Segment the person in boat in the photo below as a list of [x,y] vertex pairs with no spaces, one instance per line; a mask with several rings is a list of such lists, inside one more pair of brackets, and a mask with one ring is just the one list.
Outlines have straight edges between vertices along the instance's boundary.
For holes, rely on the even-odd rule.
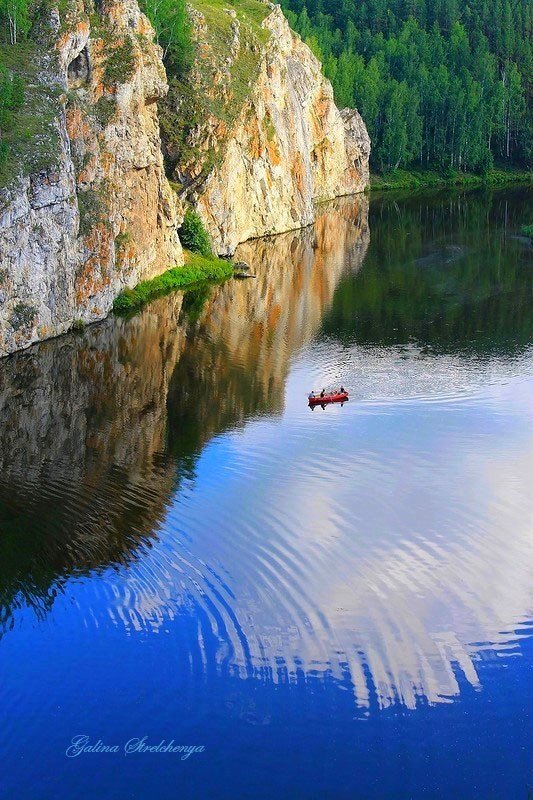
[[339,394],[344,394],[346,391],[342,385],[341,386],[339,390]]
[[323,388],[320,394],[320,396],[322,399],[325,395],[325,389]]
[[308,396],[309,401],[310,400],[314,398],[315,398],[315,394],[313,390],[312,390]]

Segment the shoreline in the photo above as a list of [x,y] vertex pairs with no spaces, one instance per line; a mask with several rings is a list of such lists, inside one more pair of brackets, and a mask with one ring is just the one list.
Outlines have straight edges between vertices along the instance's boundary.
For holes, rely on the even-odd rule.
[[398,170],[393,173],[383,174],[372,173],[370,177],[370,185],[366,191],[370,193],[378,191],[389,191],[405,189],[413,190],[431,188],[478,188],[483,187],[494,188],[518,185],[531,185],[533,181],[533,172],[525,170],[512,170],[495,168],[483,175],[460,172],[449,174],[432,170]]
[[233,262],[215,256],[207,257],[184,250],[185,260],[183,266],[173,267],[153,278],[141,282],[131,289],[125,289],[114,299],[112,311],[119,316],[127,316],[138,311],[152,300],[177,290],[187,290],[205,283],[220,283],[232,277],[234,269]]
[[[183,265],[172,267],[154,278],[143,281],[132,288],[123,290],[115,299],[108,313],[100,319],[87,322],[75,320],[71,326],[50,336],[30,342],[25,346],[4,354],[0,355],[2,361],[51,339],[62,337],[70,333],[80,334],[88,327],[102,322],[113,315],[124,318],[134,316],[153,300],[176,291],[187,291],[199,287],[223,283],[234,276],[234,260],[216,256],[206,257],[184,248],[185,261]],[[434,172],[416,172],[398,171],[392,175],[386,176],[371,174],[370,184],[363,192],[344,196],[348,197],[363,194],[370,198],[383,192],[450,189],[509,188],[532,185],[533,181],[533,172],[493,170],[489,176],[478,176],[464,173],[450,177]],[[290,230],[298,230],[310,227],[311,223]],[[318,201],[318,206],[332,201]],[[530,236],[529,231],[522,231],[525,236]],[[281,234],[266,234],[264,238]],[[531,227],[523,224],[522,229]]]

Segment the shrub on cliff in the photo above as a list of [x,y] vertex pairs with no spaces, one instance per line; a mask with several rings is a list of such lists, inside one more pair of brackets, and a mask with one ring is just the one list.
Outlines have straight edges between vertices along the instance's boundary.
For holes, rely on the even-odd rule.
[[24,99],[24,88],[22,80],[20,76],[11,74],[0,63],[0,125],[4,127],[8,126],[11,120],[12,112],[17,110],[22,106]]
[[140,0],[140,7],[150,20],[156,32],[158,42],[162,48],[165,65],[170,74],[182,77],[187,73],[192,63],[193,55],[193,48],[191,34],[191,26],[187,12],[185,0]]
[[212,253],[210,241],[201,219],[194,211],[188,210],[185,215],[183,223],[179,230],[179,234],[182,245],[193,252],[199,253],[204,256],[209,257]]
[[128,36],[121,45],[115,48],[113,52],[108,57],[104,71],[103,82],[106,87],[112,87],[116,85],[128,82],[135,72],[135,60],[132,41]]

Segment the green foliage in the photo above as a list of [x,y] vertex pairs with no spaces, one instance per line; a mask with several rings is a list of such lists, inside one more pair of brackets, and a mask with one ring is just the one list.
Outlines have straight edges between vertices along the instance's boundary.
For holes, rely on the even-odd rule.
[[456,170],[437,171],[433,170],[407,170],[397,169],[391,172],[371,175],[371,190],[387,190],[420,189],[435,187],[456,186],[465,187],[486,186],[493,187],[514,184],[526,184],[532,182],[532,173],[524,170],[508,169],[491,169],[482,174],[469,173]]
[[180,239],[184,247],[192,251],[207,257],[212,256],[212,251],[210,241],[201,219],[193,210],[187,209],[183,222],[179,232]]
[[30,12],[32,4],[32,0],[0,0],[0,30],[3,40],[14,46],[22,39],[24,39],[31,27],[31,21]]
[[24,100],[24,88],[23,83],[20,77],[9,72],[0,64],[0,164],[4,163],[7,159],[9,152],[9,146],[5,139],[6,134],[12,132],[16,121],[16,112],[22,107]]
[[[176,164],[195,164],[194,182],[199,182],[219,160],[231,130],[248,97],[259,72],[262,49],[269,37],[269,32],[261,25],[270,12],[269,6],[259,0],[193,0],[190,4],[195,11],[201,13],[206,23],[200,42],[192,41],[191,60],[194,64],[194,84],[180,67],[166,61],[170,91],[159,107],[161,129],[166,147],[166,167],[169,177],[177,178],[183,185],[180,193],[186,190],[191,176],[175,172]],[[206,151],[198,147],[193,131],[213,117],[221,121],[220,132],[213,147]],[[239,48],[232,54],[235,20],[230,14],[234,10],[239,26]],[[225,73],[223,90],[213,89],[213,78],[215,72]]]
[[59,150],[59,138],[57,126],[57,117],[60,111],[60,100],[61,88],[42,81],[42,68],[35,45],[28,40],[14,45],[0,45],[0,186],[6,186],[19,175],[37,172],[55,163]]
[[266,134],[269,141],[273,141],[275,139],[276,133],[275,127],[272,119],[268,111],[265,115],[263,122],[265,129]]
[[124,231],[119,233],[115,238],[114,245],[115,243],[115,250],[118,252],[124,248],[130,243],[132,238],[130,233],[128,231]]
[[521,233],[526,236],[532,239],[533,239],[533,224],[528,224],[530,225],[522,225],[521,228]]
[[325,73],[332,81],[338,105],[358,107],[368,127],[373,146],[371,159],[373,168],[386,172],[398,167],[427,167],[484,173],[495,163],[528,165],[533,150],[531,109],[527,103],[533,66],[533,53],[531,33],[531,5],[528,0],[498,0],[491,4],[483,0],[440,0],[430,3],[425,0],[369,0],[359,3],[342,0],[284,0],[283,4],[291,23],[315,52],[322,57]]
[[104,84],[109,87],[127,82],[132,76],[135,70],[135,59],[132,42],[130,38],[126,37],[123,43],[114,49],[107,59],[104,74]]
[[193,49],[191,37],[191,27],[186,8],[186,0],[141,0],[140,6],[152,23],[156,32],[158,42],[163,49],[163,55],[165,64],[170,73],[176,76],[183,77],[189,71],[193,57]]
[[104,197],[105,192],[105,188],[101,188],[97,190],[91,188],[78,192],[78,205],[80,217],[80,223],[79,232],[81,236],[87,236],[95,226],[102,224],[108,226],[109,224],[106,212],[106,205]]
[[23,327],[28,327],[34,319],[36,315],[36,309],[29,304],[20,301],[14,308],[10,321],[12,328],[16,331]]
[[126,315],[138,310],[151,300],[175,290],[186,288],[207,281],[224,281],[231,277],[233,272],[233,266],[231,262],[212,257],[207,258],[199,254],[188,254],[187,261],[183,267],[175,267],[152,279],[140,283],[133,289],[126,289],[114,300],[113,310],[120,315]]
[[24,100],[24,87],[23,82],[20,76],[10,73],[0,65],[0,125],[5,127],[9,122],[11,116],[11,112],[18,110],[22,105]]
[[95,106],[95,112],[96,118],[103,129],[113,120],[117,113],[117,106],[115,98],[102,95],[97,102]]

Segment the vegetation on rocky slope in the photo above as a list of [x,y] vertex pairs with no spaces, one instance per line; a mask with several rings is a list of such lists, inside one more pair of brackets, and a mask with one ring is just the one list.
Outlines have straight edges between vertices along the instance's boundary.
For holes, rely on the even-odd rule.
[[60,107],[60,86],[46,83],[41,79],[42,66],[39,52],[35,44],[29,41],[18,41],[17,44],[0,44],[0,186],[4,186],[18,175],[37,172],[52,163],[58,151],[58,133],[56,122]]
[[24,99],[24,85],[19,75],[14,75],[7,70],[4,66],[0,66],[0,130],[2,137],[0,140],[0,165],[7,158],[9,151],[9,146],[5,136],[13,129],[17,113],[23,105]]
[[[160,119],[164,142],[168,175],[176,182],[176,188],[181,191],[191,182],[200,182],[220,156],[228,135],[250,92],[258,73],[262,48],[268,40],[269,33],[261,25],[270,12],[267,4],[254,0],[191,0],[190,9],[191,59],[179,62],[171,53],[167,53],[165,60],[170,87],[169,95],[160,105]],[[197,142],[196,131],[209,124],[216,133],[209,150],[202,149]],[[162,28],[155,13],[150,14],[150,5],[146,0],[144,8],[157,28]],[[182,172],[176,169],[179,160],[180,167],[186,166]]]
[[134,289],[126,289],[115,299],[113,307],[116,314],[126,315],[138,310],[151,300],[179,289],[183,289],[209,281],[214,282],[225,281],[233,275],[233,263],[212,256],[206,257],[200,254],[185,251],[185,266],[170,269],[155,278],[141,282]]
[[179,78],[186,76],[192,64],[193,58],[193,47],[191,35],[191,26],[187,11],[186,0],[140,0],[139,4],[142,10],[151,21],[156,33],[158,43],[162,47],[164,61],[168,71]]
[[152,279],[143,281],[132,289],[126,289],[116,298],[113,308],[115,313],[123,315],[136,311],[155,298],[176,290],[197,286],[201,287],[209,282],[222,282],[233,275],[233,262],[213,256],[208,235],[199,216],[188,208],[179,232],[181,241],[185,248],[185,266],[173,268]]
[[[60,151],[58,121],[62,108],[64,88],[56,82],[54,54],[50,17],[53,7],[59,10],[60,31],[64,31],[80,19],[79,11],[64,0],[53,2],[49,0],[0,0],[0,187],[6,186],[18,177],[36,173],[53,165]],[[103,51],[106,60],[103,66],[103,84],[112,94],[117,84],[127,81],[133,73],[135,67],[131,38],[115,41],[101,23],[101,18],[90,1],[86,6],[90,14],[93,38],[101,38]],[[117,111],[113,96],[103,95],[93,109],[93,114],[103,128]],[[80,103],[80,99],[69,92],[67,96],[68,102]]]

